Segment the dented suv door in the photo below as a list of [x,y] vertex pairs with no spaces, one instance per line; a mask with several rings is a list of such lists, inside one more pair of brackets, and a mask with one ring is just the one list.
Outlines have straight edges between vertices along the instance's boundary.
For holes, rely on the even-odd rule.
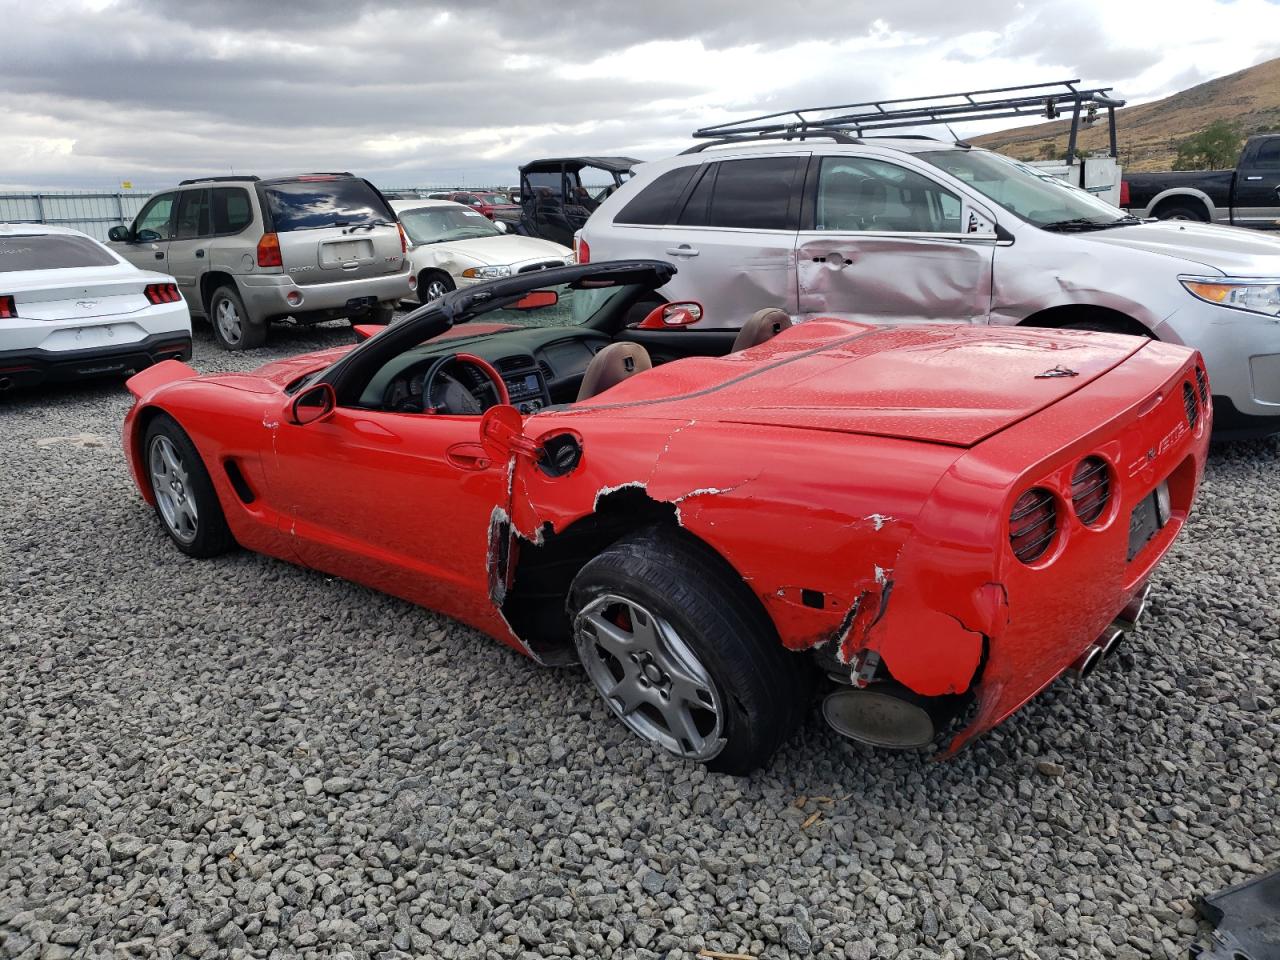
[[815,156],[808,180],[804,214],[796,251],[800,314],[839,314],[874,323],[940,322],[986,322],[989,316],[996,234],[994,216],[906,164],[870,155],[850,155],[847,149],[839,154]]

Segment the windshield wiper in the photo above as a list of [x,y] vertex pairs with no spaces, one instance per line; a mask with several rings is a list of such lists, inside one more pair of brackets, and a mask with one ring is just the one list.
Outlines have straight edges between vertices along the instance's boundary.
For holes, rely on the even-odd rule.
[[1081,217],[1055,221],[1040,225],[1041,229],[1058,232],[1085,231],[1104,229],[1113,224],[1109,222],[1100,222]]

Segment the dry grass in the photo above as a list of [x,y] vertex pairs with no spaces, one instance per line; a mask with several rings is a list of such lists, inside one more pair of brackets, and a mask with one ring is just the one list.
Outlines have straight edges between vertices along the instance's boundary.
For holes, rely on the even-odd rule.
[[[1123,165],[1130,170],[1171,170],[1177,142],[1200,131],[1216,119],[1225,118],[1237,124],[1246,135],[1268,130],[1280,130],[1280,57],[1230,75],[1202,83],[1161,100],[1117,110],[1118,146]],[[1058,121],[973,137],[973,143],[1025,160],[1042,160],[1045,145],[1052,143],[1057,157],[1065,150],[1069,124]],[[1087,151],[1106,150],[1109,142],[1105,118],[1090,129],[1081,131],[1079,149]]]

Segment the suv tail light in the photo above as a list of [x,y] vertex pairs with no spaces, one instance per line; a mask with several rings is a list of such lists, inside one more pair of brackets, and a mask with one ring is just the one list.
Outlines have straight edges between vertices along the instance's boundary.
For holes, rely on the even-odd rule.
[[1047,551],[1057,532],[1057,505],[1053,493],[1045,488],[1032,488],[1021,495],[1015,503],[1010,514],[1010,542],[1014,555],[1023,563],[1032,563]]
[[578,235],[574,235],[574,247],[575,259],[578,264],[586,264],[590,262],[590,249],[588,243]]
[[256,254],[258,267],[282,267],[283,263],[278,235],[274,233],[265,233],[258,242]]
[[401,246],[402,256],[407,255],[408,249],[408,243],[406,233],[401,223],[397,223],[397,227],[399,232]]
[[1128,207],[1130,203],[1130,186],[1127,180],[1122,180],[1120,186],[1119,207]]
[[1072,504],[1078,518],[1086,525],[1094,524],[1103,514],[1110,500],[1111,494],[1111,483],[1110,472],[1106,461],[1096,456],[1090,456],[1080,461],[1073,473],[1071,483]]
[[15,319],[17,316],[15,302],[13,296],[5,295],[7,296],[0,296],[0,319]]
[[176,302],[182,299],[177,287],[172,283],[161,283],[157,284],[148,284],[144,289],[144,294],[150,303],[154,305]]

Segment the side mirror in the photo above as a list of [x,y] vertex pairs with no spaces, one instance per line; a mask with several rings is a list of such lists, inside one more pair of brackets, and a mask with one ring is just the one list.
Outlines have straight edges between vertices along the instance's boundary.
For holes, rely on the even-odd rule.
[[129,226],[118,225],[111,228],[108,232],[108,239],[115,242],[129,242],[131,233]]
[[504,221],[500,220],[495,220],[494,223],[496,228],[502,233],[508,233],[510,229],[508,225]]
[[690,301],[663,304],[655,308],[637,325],[636,329],[652,330],[680,328],[689,326],[700,321],[703,316],[703,309],[700,303]]
[[290,419],[293,424],[304,425],[320,421],[331,415],[336,407],[336,395],[332,386],[324,381],[308,387],[295,397],[290,408]]
[[150,243],[159,241],[162,239],[160,234],[153,230],[147,229],[139,230],[133,242],[144,243]]

